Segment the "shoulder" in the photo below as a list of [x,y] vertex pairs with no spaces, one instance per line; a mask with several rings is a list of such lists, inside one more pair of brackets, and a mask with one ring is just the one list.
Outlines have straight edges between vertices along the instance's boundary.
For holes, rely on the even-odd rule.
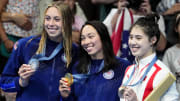
[[120,64],[123,64],[127,66],[131,65],[131,63],[127,60],[123,59],[119,57],[116,57],[116,58]]
[[33,39],[37,40],[34,38],[37,36],[31,36],[23,38],[22,38],[19,40],[17,41],[22,44],[26,44],[27,42],[32,40]]
[[120,71],[125,71],[127,67],[131,65],[130,62],[121,58],[117,57],[118,62],[118,66],[117,67],[119,68],[116,68]]
[[154,66],[157,68],[159,68],[164,71],[170,72],[169,68],[160,60],[157,60],[156,64]]
[[80,52],[79,51],[79,46],[77,44],[73,43],[72,46],[72,50],[73,54],[76,53]]
[[174,46],[171,47],[166,50],[163,57],[170,57],[168,58],[173,57],[174,57],[179,54],[180,49],[177,48],[175,44]]
[[[34,39],[35,38],[35,36],[30,36],[30,37],[22,38],[15,43],[15,45],[14,45],[14,49],[16,49],[16,48],[21,48],[27,46],[29,43],[38,43],[39,42],[39,39],[38,38],[37,39]],[[33,40],[32,40],[33,39]],[[36,40],[36,41],[35,41]]]
[[166,52],[174,52],[178,50],[179,52],[180,49],[177,48],[176,45],[173,45],[173,46],[167,49]]

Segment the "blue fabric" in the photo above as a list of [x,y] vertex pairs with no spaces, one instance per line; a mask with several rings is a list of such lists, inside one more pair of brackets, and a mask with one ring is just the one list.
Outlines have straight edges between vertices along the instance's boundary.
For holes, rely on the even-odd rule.
[[[63,49],[52,59],[47,61],[42,61],[40,62],[40,66],[37,70],[31,77],[28,86],[24,88],[20,87],[19,82],[19,78],[18,73],[19,67],[23,64],[27,64],[32,56],[34,55],[38,47],[38,44],[40,40],[40,38],[36,38],[29,42],[28,41],[34,37],[27,37],[29,38],[24,38],[18,41],[18,44],[17,49],[14,49],[7,63],[3,72],[0,80],[0,84],[3,90],[7,92],[18,92],[17,95],[16,101],[59,101],[61,98],[60,94],[58,90],[59,84],[59,80],[63,77],[65,73],[69,71],[69,69],[67,69],[66,65],[63,59],[64,52]],[[46,51],[46,56],[49,56],[59,43],[54,42],[50,40],[47,40]],[[75,57],[77,60],[76,52],[78,52],[78,47],[74,45],[73,46],[73,63]],[[15,83],[14,87],[11,87],[14,85],[10,85],[8,89],[8,85]]]
[[132,63],[133,63],[135,58],[132,54],[128,46],[128,45],[129,31],[123,31],[122,38],[122,42],[120,50],[121,48],[121,56],[120,57],[125,59]]
[[90,72],[90,73],[94,73],[82,84],[80,83],[74,83],[72,86],[72,92],[69,98],[64,99],[64,101],[119,101],[118,93],[118,89],[121,85],[125,71],[126,67],[127,67],[131,64],[127,61],[123,60],[119,58],[118,58],[120,65],[113,69],[114,75],[112,79],[108,79],[103,76],[104,73],[103,72],[96,73],[97,71],[100,69],[98,69],[102,61],[103,60],[93,60],[91,66],[92,66]]

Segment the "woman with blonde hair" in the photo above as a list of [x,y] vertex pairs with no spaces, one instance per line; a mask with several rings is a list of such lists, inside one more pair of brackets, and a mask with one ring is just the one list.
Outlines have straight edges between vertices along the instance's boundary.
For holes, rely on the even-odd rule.
[[2,89],[6,92],[17,92],[16,101],[59,101],[61,97],[58,91],[59,83],[60,78],[64,76],[65,73],[69,70],[70,64],[73,60],[77,51],[77,47],[72,44],[72,14],[69,6],[61,2],[54,2],[46,8],[43,19],[43,25],[42,34],[39,36],[33,36],[22,39],[18,41],[14,47],[12,54],[7,63],[1,77],[0,81],[0,85]]

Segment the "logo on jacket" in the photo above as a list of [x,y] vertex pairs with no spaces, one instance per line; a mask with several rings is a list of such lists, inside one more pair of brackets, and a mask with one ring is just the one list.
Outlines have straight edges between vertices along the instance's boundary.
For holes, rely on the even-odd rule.
[[112,79],[114,76],[114,71],[112,70],[110,70],[108,71],[104,73],[103,72],[103,77],[106,79]]
[[62,61],[65,63],[67,62],[64,52],[61,56]]

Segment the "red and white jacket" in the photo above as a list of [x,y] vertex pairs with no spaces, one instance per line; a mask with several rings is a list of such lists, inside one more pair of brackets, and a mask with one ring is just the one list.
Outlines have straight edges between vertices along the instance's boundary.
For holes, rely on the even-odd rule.
[[[142,83],[139,84],[135,86],[130,86],[135,92],[138,98],[138,101],[144,101],[145,99],[153,90],[160,82],[160,81],[164,79],[165,75],[166,75],[170,72],[166,65],[165,65],[159,60],[157,60],[151,69],[147,74],[142,82]],[[123,79],[123,84],[128,80],[134,68],[135,65],[135,71],[128,85],[131,85],[137,83],[141,78],[144,74],[148,66],[152,60],[156,55],[155,53],[143,59],[138,62],[136,60],[136,64],[134,64],[130,66],[126,69],[125,75]],[[166,93],[161,97],[160,101],[178,101],[179,95],[176,89],[176,87],[175,83],[173,83]],[[123,101],[123,99],[120,100]]]

